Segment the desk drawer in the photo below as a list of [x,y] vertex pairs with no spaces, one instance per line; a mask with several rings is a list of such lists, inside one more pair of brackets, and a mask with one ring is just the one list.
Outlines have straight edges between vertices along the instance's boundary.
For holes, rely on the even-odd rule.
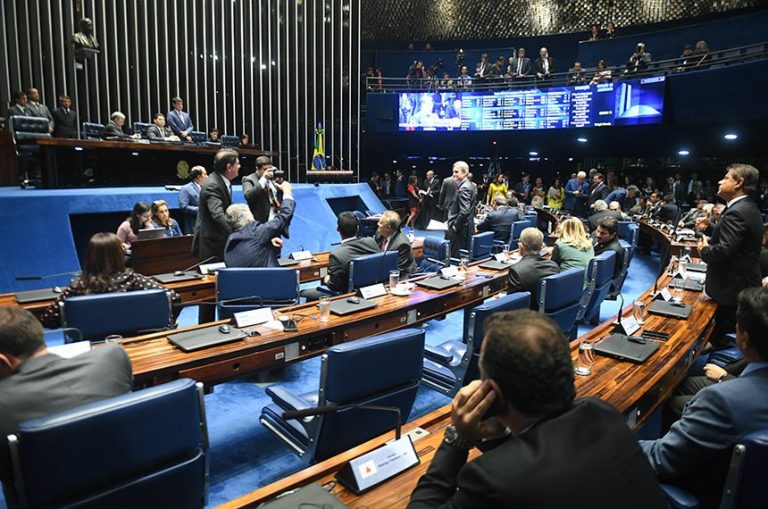
[[280,347],[271,349],[233,358],[223,361],[208,364],[201,366],[179,371],[179,378],[187,377],[208,384],[219,383],[237,376],[262,369],[276,367],[284,362],[285,352],[283,347]]

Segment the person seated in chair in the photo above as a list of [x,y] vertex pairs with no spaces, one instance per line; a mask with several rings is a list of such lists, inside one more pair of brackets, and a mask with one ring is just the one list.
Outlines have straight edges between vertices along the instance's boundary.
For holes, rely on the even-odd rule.
[[141,230],[155,228],[151,215],[151,208],[144,201],[140,201],[134,204],[130,216],[119,225],[116,234],[122,245],[124,250],[128,250],[132,242],[138,239],[138,235]]
[[126,121],[126,117],[121,111],[115,111],[110,115],[110,120],[105,127],[102,136],[107,139],[112,138],[116,138],[124,140],[128,140],[132,138],[140,138],[140,134],[135,134],[131,135],[124,132],[124,126]]
[[[349,265],[351,260],[361,256],[381,252],[379,247],[373,237],[358,237],[359,229],[359,220],[353,212],[349,211],[340,213],[337,219],[337,229],[341,237],[341,244],[334,248],[329,255],[328,275],[324,277],[323,282],[332,292],[346,292],[348,288],[349,276]],[[301,295],[309,300],[315,300],[326,294],[315,289],[302,290]]]
[[600,219],[607,217],[613,217],[619,220],[623,219],[620,211],[609,210],[608,202],[602,200],[597,200],[593,205],[594,212],[588,219],[593,232],[596,229]]
[[[422,509],[439,507],[485,509],[521,507],[543,509],[593,509],[597,508],[662,509],[666,507],[664,496],[623,415],[608,404],[596,398],[577,399],[570,348],[558,326],[547,316],[527,310],[494,313],[486,324],[479,362],[480,378],[462,388],[452,402],[451,421],[426,473],[419,481],[411,496],[408,509]],[[482,451],[471,462],[467,459],[473,446]]]
[[381,251],[398,251],[398,267],[400,271],[401,277],[407,278],[412,273],[416,272],[416,265],[413,254],[411,244],[408,238],[400,229],[401,219],[398,213],[392,210],[387,210],[381,216],[378,222],[378,227],[374,239],[379,246]]
[[164,237],[175,237],[182,236],[181,229],[177,221],[170,216],[170,214],[166,200],[156,200],[151,204],[152,223],[154,228],[164,228],[165,230]]
[[[48,351],[43,336],[43,327],[30,312],[18,306],[0,307],[0,434],[4,437],[17,431],[19,424],[29,420],[44,417],[82,405],[120,395],[131,391],[132,383],[131,361],[123,348],[112,345],[103,346],[71,358],[63,358]],[[0,475],[5,491],[5,497],[9,507],[16,507],[16,501],[14,496],[10,452],[5,437],[0,443]],[[115,251],[120,254],[119,245]]]
[[595,239],[594,250],[595,255],[599,255],[604,252],[608,251],[612,251],[616,253],[614,273],[614,278],[618,276],[621,270],[623,259],[623,251],[618,238],[618,220],[613,217],[603,217],[598,222],[594,235]]
[[504,195],[498,194],[493,199],[493,211],[489,212],[484,221],[477,225],[476,230],[480,233],[490,231],[494,231],[494,240],[498,240],[507,243],[510,239],[512,223],[523,220],[524,216],[520,210],[515,207],[510,207],[507,199]]
[[155,113],[152,117],[153,125],[148,127],[146,131],[146,135],[149,140],[162,141],[170,141],[179,142],[180,138],[172,133],[171,129],[166,126],[166,120],[164,114],[160,113]]
[[508,275],[508,293],[529,291],[532,295],[531,302],[531,309],[538,310],[538,303],[535,297],[539,281],[543,278],[558,273],[560,269],[556,262],[541,257],[541,252],[543,245],[543,234],[538,228],[528,227],[522,231],[519,241],[519,252],[522,257],[520,261],[510,267]]
[[[51,328],[61,327],[61,317],[59,303],[70,297],[91,294],[134,291],[156,289],[168,290],[163,286],[152,280],[125,267],[125,256],[120,242],[115,234],[105,232],[92,235],[87,248],[81,274],[71,282],[69,286],[65,287],[57,299],[45,310],[40,319],[44,326]],[[171,291],[172,298],[175,302],[179,299],[175,292]]]
[[719,507],[729,462],[734,446],[747,434],[768,428],[768,400],[765,396],[768,388],[768,288],[752,287],[741,291],[738,296],[736,319],[736,343],[747,364],[738,378],[710,385],[697,391],[684,408],[680,420],[674,423],[666,434],[657,440],[641,441],[640,445],[657,476],[664,481],[669,481],[690,491],[698,498],[702,509]]
[[231,205],[226,211],[228,222],[232,231],[228,238],[224,253],[224,260],[227,267],[278,267],[277,256],[283,244],[280,234],[286,226],[292,219],[296,204],[292,194],[292,188],[289,182],[284,182],[282,186],[283,192],[283,199],[279,210],[272,218],[265,222],[255,220],[248,206],[244,204]]

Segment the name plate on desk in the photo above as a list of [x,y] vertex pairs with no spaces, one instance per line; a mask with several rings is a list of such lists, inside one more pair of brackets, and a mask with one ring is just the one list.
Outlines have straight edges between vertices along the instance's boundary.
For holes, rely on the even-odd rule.
[[275,319],[271,308],[266,307],[235,313],[234,316],[237,326],[241,328],[265,323]]
[[302,250],[304,251],[298,251],[290,253],[289,257],[294,260],[298,261],[307,260],[312,258],[312,254],[311,251],[307,250]]
[[630,316],[620,318],[618,325],[615,330],[615,331],[628,336],[631,336],[640,329],[640,325],[637,320],[634,316],[630,315]]
[[449,266],[441,269],[441,274],[444,276],[451,278],[457,277],[459,274],[459,268],[456,266]]
[[385,288],[383,283],[379,283],[372,285],[368,286],[359,288],[360,294],[364,299],[368,299],[381,296],[386,295],[387,292]]
[[352,460],[341,468],[336,477],[340,483],[357,495],[369,490],[389,479],[419,464],[419,458],[409,436],[405,435],[400,438],[359,457]]
[[217,263],[203,264],[198,267],[202,275],[206,275],[211,273],[215,273],[218,270],[226,267],[225,262],[215,262]]
[[672,296],[670,292],[668,287],[666,287],[656,293],[652,300],[657,301],[657,300],[661,300],[667,302],[669,302],[672,298]]

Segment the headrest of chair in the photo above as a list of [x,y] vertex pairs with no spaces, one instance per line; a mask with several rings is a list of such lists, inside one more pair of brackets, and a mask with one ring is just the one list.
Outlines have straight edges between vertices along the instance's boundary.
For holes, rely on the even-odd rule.
[[545,309],[542,311],[549,311],[558,309],[579,302],[582,296],[582,291],[584,284],[585,270],[582,268],[572,268],[557,274],[552,275],[544,278],[539,281],[538,290],[538,295],[541,296],[542,292],[546,292],[545,297]]
[[12,116],[12,125],[15,136],[18,138],[20,133],[30,134],[32,133],[49,134],[49,123],[48,119],[44,118],[28,116]]
[[606,251],[592,258],[588,267],[588,280],[592,278],[594,271],[596,271],[596,282],[597,286],[601,286],[611,280],[613,276],[616,262],[616,253],[612,251]]
[[[276,267],[262,268],[225,268],[217,271],[216,290],[218,299],[234,299],[242,297],[258,296],[264,300],[285,299],[296,299],[299,285],[299,270],[291,267]],[[245,304],[244,302],[231,304]]]
[[495,313],[520,309],[530,309],[531,296],[530,292],[517,292],[495,299],[486,302],[471,309],[469,314],[475,313],[474,327],[472,331],[466,331],[471,334],[475,342],[475,351],[479,352],[480,343],[484,334],[484,325],[488,317]]
[[[393,270],[397,268],[398,252],[396,251],[387,251],[385,252],[373,253],[356,257],[352,260],[357,268],[357,270],[364,266],[367,269],[375,269],[378,267],[382,270]],[[391,265],[394,259],[394,266]],[[380,267],[376,265],[380,263]]]
[[321,388],[324,383],[326,401],[338,404],[349,403],[380,392],[409,383],[420,378],[423,364],[424,331],[419,329],[404,329],[397,331],[337,345],[330,348],[324,353],[324,372],[321,378]]

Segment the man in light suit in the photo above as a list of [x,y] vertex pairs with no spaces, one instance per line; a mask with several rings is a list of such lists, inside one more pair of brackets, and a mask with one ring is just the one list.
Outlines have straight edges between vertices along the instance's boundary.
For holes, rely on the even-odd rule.
[[234,149],[223,149],[218,151],[214,159],[214,171],[208,178],[201,188],[198,214],[192,249],[192,253],[202,260],[215,257],[218,261],[222,261],[226,242],[231,230],[226,218],[226,210],[232,203],[232,189],[231,180],[237,177],[240,168],[239,155]]
[[184,141],[192,141],[190,133],[194,128],[190,117],[187,113],[183,111],[184,103],[182,98],[177,96],[172,99],[172,103],[173,109],[168,112],[167,119],[169,126],[175,135]]
[[194,234],[196,225],[200,198],[200,193],[202,186],[208,178],[207,172],[203,166],[195,166],[190,171],[190,182],[186,184],[179,189],[179,206],[184,215],[184,234]]
[[[20,423],[33,419],[43,417],[88,403],[94,402],[129,392],[132,386],[132,372],[130,360],[123,348],[107,345],[68,359],[60,357],[48,351],[43,336],[43,329],[40,323],[29,311],[17,306],[0,307],[0,433],[3,437],[16,432]],[[9,507],[15,507],[12,473],[7,439],[0,442],[0,479],[3,483]]]
[[69,96],[65,95],[60,95],[59,102],[60,107],[54,110],[52,114],[54,121],[54,127],[53,136],[64,138],[78,138],[78,133],[77,116],[76,112],[71,109],[71,100]]
[[559,273],[559,266],[553,260],[544,259],[541,255],[541,250],[543,246],[543,233],[535,227],[529,227],[522,230],[519,242],[519,249],[522,259],[510,267],[508,275],[508,292],[530,292],[532,296],[530,306],[532,310],[538,310],[538,303],[535,297],[540,279]]
[[510,207],[506,197],[499,194],[494,198],[493,205],[493,211],[489,212],[484,221],[477,225],[477,232],[494,231],[494,240],[498,240],[507,243],[510,239],[512,223],[525,219],[523,213],[515,207]]
[[699,391],[684,408],[682,416],[661,439],[641,442],[640,444],[657,476],[691,491],[699,498],[702,509],[718,507],[733,447],[745,435],[768,427],[768,363],[768,288],[747,288],[739,293],[736,316],[736,343],[748,363],[738,378],[709,386]]
[[722,337],[734,331],[735,323],[736,298],[741,289],[761,285],[761,277],[759,261],[762,242],[762,216],[752,197],[756,195],[759,188],[759,172],[754,166],[743,164],[733,164],[728,167],[726,175],[719,183],[718,196],[727,202],[727,207],[714,227],[711,238],[702,237],[699,243],[699,250],[702,260],[707,263],[707,269],[705,289],[707,295],[719,304],[715,316],[715,326],[709,341],[717,348],[727,347]]
[[378,222],[378,228],[374,238],[381,251],[398,251],[398,267],[402,277],[407,277],[412,273],[416,272],[416,265],[413,254],[411,244],[406,235],[404,235],[400,229],[401,219],[398,213],[391,210],[383,212]]
[[473,208],[476,198],[476,188],[468,177],[469,171],[469,167],[467,163],[463,161],[457,161],[453,166],[453,176],[452,180],[456,183],[455,196],[448,211],[446,239],[451,241],[451,246],[452,256],[456,256],[460,250],[466,247],[470,233],[470,228],[473,215]]
[[442,182],[439,195],[437,209],[438,215],[441,221],[446,221],[453,201],[456,195],[456,183],[453,177],[447,177]]
[[565,187],[565,193],[566,197],[564,210],[575,213],[583,213],[585,210],[585,205],[588,198],[589,189],[589,185],[586,181],[586,173],[582,171],[579,171],[576,177],[569,180]]
[[[451,422],[426,474],[421,478],[411,497],[409,509],[443,508],[464,509],[495,508],[580,509],[611,508],[634,509],[661,509],[666,507],[663,494],[622,415],[605,402],[595,398],[575,399],[574,373],[568,343],[557,325],[545,315],[526,310],[494,313],[486,324],[479,362],[481,378],[462,388],[453,400]],[[482,453],[468,461],[469,451],[476,446]],[[484,418],[490,410],[493,417]]]
[[31,116],[48,119],[49,125],[49,132],[53,132],[54,128],[54,120],[48,107],[40,102],[40,95],[38,89],[32,87],[27,90],[27,96],[29,100],[26,108]]

